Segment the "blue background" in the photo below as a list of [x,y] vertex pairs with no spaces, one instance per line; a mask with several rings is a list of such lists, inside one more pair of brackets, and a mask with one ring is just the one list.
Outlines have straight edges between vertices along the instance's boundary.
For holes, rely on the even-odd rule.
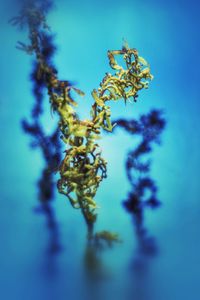
[[[50,237],[45,221],[45,217],[34,213],[33,209],[37,205],[37,191],[35,185],[43,165],[41,154],[37,151],[31,151],[28,146],[30,139],[22,131],[20,124],[21,118],[29,116],[33,99],[29,77],[31,66],[31,58],[15,48],[16,41],[26,41],[26,32],[21,32],[7,24],[7,20],[17,13],[18,6],[8,1],[1,3],[1,27],[0,31],[1,49],[0,63],[1,69],[0,92],[1,171],[0,175],[1,191],[0,228],[1,232],[0,279],[2,299],[81,299],[85,296],[110,298],[110,294],[117,299],[152,299],[173,300],[200,299],[199,281],[200,275],[200,226],[199,177],[200,173],[199,142],[199,78],[200,62],[199,49],[199,4],[195,1],[116,1],[63,1],[59,0],[47,19],[56,35],[57,53],[54,60],[61,79],[67,79],[77,82],[77,86],[86,92],[86,96],[79,100],[79,113],[84,118],[88,116],[92,101],[90,91],[97,86],[109,68],[106,54],[108,49],[120,49],[125,38],[131,47],[137,48],[141,56],[145,57],[150,64],[154,78],[149,89],[141,92],[138,103],[125,106],[122,101],[112,105],[113,119],[120,117],[135,118],[153,108],[163,108],[168,123],[163,135],[161,147],[156,146],[151,156],[153,160],[152,175],[157,181],[159,188],[159,196],[163,206],[158,210],[145,212],[145,223],[159,245],[159,255],[152,259],[145,258],[146,270],[142,275],[130,269],[130,263],[136,254],[137,242],[130,217],[122,207],[121,202],[125,199],[130,187],[127,181],[124,166],[126,154],[134,142],[130,136],[119,130],[116,135],[106,135],[100,142],[105,157],[109,163],[108,179],[102,183],[96,198],[100,206],[97,230],[107,229],[119,233],[124,242],[103,253],[101,258],[110,275],[107,279],[96,286],[86,280],[83,259],[85,248],[86,228],[79,211],[74,211],[64,197],[57,194],[53,204],[58,222],[60,238],[63,250],[59,255],[53,256],[48,254],[47,250]],[[56,118],[51,118],[48,100],[45,105],[45,114],[43,122],[48,134],[56,122]]]

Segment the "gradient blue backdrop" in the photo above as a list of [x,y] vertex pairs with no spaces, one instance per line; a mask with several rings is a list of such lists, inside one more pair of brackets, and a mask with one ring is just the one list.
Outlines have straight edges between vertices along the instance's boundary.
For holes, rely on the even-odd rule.
[[[95,288],[94,292],[101,293],[107,299],[110,293],[117,299],[133,299],[184,300],[200,298],[199,280],[200,276],[200,224],[199,169],[200,165],[199,152],[200,143],[199,120],[199,75],[200,65],[199,16],[200,6],[197,1],[161,1],[157,0],[141,1],[132,0],[66,1],[58,0],[48,19],[56,38],[58,49],[55,61],[59,71],[60,78],[77,82],[77,86],[86,92],[86,97],[80,100],[80,113],[83,118],[87,117],[92,100],[90,94],[91,90],[97,86],[109,68],[106,53],[108,49],[120,49],[124,38],[128,41],[129,45],[138,49],[140,54],[149,61],[154,79],[149,89],[141,92],[138,103],[125,106],[123,102],[118,102],[113,107],[113,118],[122,117],[133,118],[154,108],[164,109],[168,124],[162,138],[162,147],[154,147],[152,174],[159,184],[159,197],[163,204],[161,208],[154,212],[149,211],[145,216],[149,230],[157,239],[160,251],[159,255],[148,264],[148,271],[142,279],[135,272],[130,272],[129,265],[134,256],[137,244],[129,215],[123,210],[121,203],[130,188],[126,179],[124,164],[126,154],[133,144],[133,140],[121,130],[114,136],[107,135],[101,142],[104,155],[109,163],[109,178],[101,185],[97,197],[100,207],[97,229],[107,229],[118,232],[124,243],[103,254],[103,260],[112,275],[99,289]],[[1,232],[0,279],[2,299],[82,299],[84,294],[89,295],[82,264],[85,241],[85,226],[79,212],[73,210],[63,197],[58,194],[54,203],[63,250],[59,256],[51,257],[45,254],[49,238],[44,216],[34,214],[33,209],[37,204],[37,193],[35,185],[43,163],[40,153],[29,149],[29,137],[25,136],[20,127],[20,119],[29,116],[33,99],[29,77],[31,66],[31,58],[15,48],[16,40],[26,41],[26,33],[18,31],[7,24],[7,19],[16,14],[18,7],[10,1],[1,2],[0,36],[1,44],[0,65],[1,69],[0,92],[1,171],[0,175],[1,191],[0,228]],[[50,117],[48,99],[45,108],[44,125],[48,133],[57,119]]]

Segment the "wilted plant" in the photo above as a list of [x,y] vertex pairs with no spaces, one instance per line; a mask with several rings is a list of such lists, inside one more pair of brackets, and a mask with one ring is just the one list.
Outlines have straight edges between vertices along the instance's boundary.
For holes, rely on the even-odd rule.
[[[107,163],[102,156],[98,141],[101,136],[102,130],[112,132],[113,127],[117,124],[112,124],[110,106],[108,106],[108,101],[117,101],[122,99],[126,102],[132,98],[135,102],[138,96],[138,91],[144,88],[148,88],[148,83],[153,77],[150,73],[150,69],[148,64],[144,58],[140,57],[137,50],[129,48],[128,45],[124,45],[121,50],[108,51],[108,57],[110,66],[113,72],[105,75],[98,88],[91,92],[94,102],[91,108],[91,115],[85,120],[80,120],[75,110],[77,103],[72,96],[72,91],[76,92],[78,95],[83,96],[83,92],[75,87],[71,82],[59,79],[57,72],[51,61],[51,52],[53,50],[49,42],[51,38],[50,29],[45,19],[45,15],[50,5],[50,1],[26,1],[22,9],[17,17],[12,18],[11,23],[14,25],[24,26],[28,28],[29,34],[29,44],[18,42],[17,48],[35,56],[35,80],[39,82],[43,88],[47,89],[52,110],[59,116],[58,126],[61,134],[61,138],[66,145],[65,156],[58,168],[60,175],[57,185],[59,192],[63,194],[67,197],[73,208],[81,210],[87,225],[89,237],[93,237],[93,226],[97,216],[96,211],[98,206],[95,200],[96,193],[101,181],[106,177]],[[111,234],[106,231],[96,234],[102,239],[115,240],[116,236]],[[116,56],[122,56],[124,63],[124,67],[119,65],[116,60]]]

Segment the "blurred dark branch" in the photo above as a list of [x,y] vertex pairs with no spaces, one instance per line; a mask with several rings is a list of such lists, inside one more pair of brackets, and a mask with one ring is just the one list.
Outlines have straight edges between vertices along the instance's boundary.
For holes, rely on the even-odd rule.
[[[23,0],[21,3],[21,10],[18,16],[11,19],[10,22],[12,25],[16,25],[22,29],[28,25],[29,35],[31,46],[18,41],[17,48],[31,55],[34,49],[33,46],[37,48],[40,44],[40,56],[38,48],[38,55],[33,62],[30,78],[32,82],[32,90],[34,97],[34,101],[30,118],[22,120],[22,127],[25,133],[31,136],[31,148],[38,148],[42,155],[45,165],[41,173],[41,175],[37,183],[38,191],[38,198],[42,206],[36,210],[45,213],[47,224],[50,234],[49,252],[54,253],[60,250],[58,228],[53,208],[50,203],[54,198],[55,189],[56,185],[54,181],[54,175],[61,161],[61,148],[59,130],[53,130],[50,135],[45,134],[45,129],[42,125],[43,105],[45,99],[46,79],[47,81],[46,74],[41,67],[41,59],[45,65],[48,65],[56,74],[57,72],[52,62],[56,49],[54,41],[54,36],[46,23],[45,16],[48,11],[52,8],[53,1],[47,0]],[[34,33],[41,24],[43,24],[43,30],[41,30],[39,36]]]
[[135,262],[137,266],[141,267],[141,258],[152,256],[156,255],[158,250],[157,248],[155,239],[149,235],[147,228],[145,227],[144,216],[146,208],[151,208],[153,209],[159,207],[160,203],[159,199],[157,197],[157,192],[158,190],[156,182],[150,177],[151,161],[148,159],[145,160],[147,154],[149,155],[153,149],[153,144],[160,144],[160,137],[166,125],[166,121],[163,116],[163,112],[159,110],[151,110],[148,114],[140,116],[139,120],[130,120],[120,119],[115,121],[118,125],[114,129],[121,127],[130,134],[140,136],[141,140],[139,144],[137,145],[128,153],[126,161],[126,168],[127,176],[132,188],[123,204],[125,208],[132,216],[139,247],[138,248],[138,256]]
[[54,174],[57,169],[61,159],[60,155],[61,149],[59,139],[59,131],[56,129],[50,136],[46,136],[43,129],[39,123],[37,117],[33,124],[29,124],[27,121],[23,120],[22,122],[22,126],[25,132],[29,134],[32,138],[31,148],[39,148],[42,153],[45,162],[45,166],[43,170],[40,178],[38,182],[38,189],[39,199],[42,203],[51,201],[54,197],[54,191],[55,187],[54,178]]

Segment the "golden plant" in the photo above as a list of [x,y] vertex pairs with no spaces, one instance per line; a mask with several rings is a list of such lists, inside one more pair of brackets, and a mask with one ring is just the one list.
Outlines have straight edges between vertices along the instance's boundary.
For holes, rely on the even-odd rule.
[[[118,124],[112,124],[110,107],[108,101],[117,101],[122,99],[126,102],[131,99],[136,101],[139,91],[144,88],[148,88],[148,83],[153,77],[150,73],[150,68],[146,60],[139,55],[137,50],[129,48],[127,44],[123,46],[121,50],[108,51],[108,60],[113,73],[106,73],[98,88],[93,90],[91,94],[93,98],[94,102],[91,108],[91,113],[89,118],[85,120],[80,120],[76,112],[77,102],[73,99],[71,91],[74,91],[81,96],[85,95],[82,91],[71,85],[69,81],[59,80],[56,69],[52,65],[46,57],[43,50],[43,39],[47,36],[50,29],[46,22],[45,15],[45,10],[40,7],[36,1],[24,6],[19,15],[11,20],[13,25],[28,26],[30,44],[28,45],[18,41],[18,48],[32,55],[35,55],[37,66],[37,80],[42,79],[48,92],[49,98],[53,112],[57,113],[59,117],[58,125],[61,133],[61,137],[66,146],[65,155],[59,167],[60,178],[57,183],[58,191],[66,196],[73,207],[81,210],[88,227],[89,236],[93,236],[93,226],[97,216],[96,211],[98,206],[95,200],[96,193],[101,181],[106,177],[107,163],[102,156],[98,141],[101,137],[102,130],[112,132],[113,127]],[[102,238],[108,236],[111,241],[111,235],[106,230],[98,234]],[[121,66],[117,63],[116,56],[122,56],[125,66]],[[113,235],[114,241],[117,237]]]

